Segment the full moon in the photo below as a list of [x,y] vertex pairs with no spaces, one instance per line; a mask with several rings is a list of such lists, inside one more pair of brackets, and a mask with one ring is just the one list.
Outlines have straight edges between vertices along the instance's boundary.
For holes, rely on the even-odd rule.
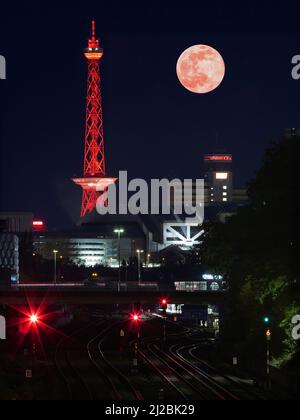
[[225,64],[223,59],[219,52],[210,46],[202,45],[196,45],[183,52],[178,61],[177,66],[177,74],[180,82],[186,89],[194,93],[203,94],[211,92],[217,88],[223,81],[225,74]]

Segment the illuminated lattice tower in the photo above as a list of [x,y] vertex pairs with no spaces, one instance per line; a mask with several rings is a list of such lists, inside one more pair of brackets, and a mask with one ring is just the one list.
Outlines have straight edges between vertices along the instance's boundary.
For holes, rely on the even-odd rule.
[[87,102],[86,105],[86,126],[85,139],[84,162],[84,174],[83,178],[77,178],[72,180],[83,189],[83,194],[81,210],[81,217],[84,217],[88,212],[92,212],[95,208],[99,197],[104,196],[108,186],[116,182],[117,178],[106,178],[106,167],[104,143],[103,121],[102,102],[100,68],[100,62],[103,56],[103,50],[100,46],[100,41],[96,38],[95,25],[94,19],[92,25],[92,35],[88,42],[88,47],[84,50],[84,54],[88,62]]

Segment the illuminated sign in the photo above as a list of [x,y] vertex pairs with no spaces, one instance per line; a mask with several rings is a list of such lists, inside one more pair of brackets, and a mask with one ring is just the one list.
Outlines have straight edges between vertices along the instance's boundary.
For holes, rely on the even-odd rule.
[[40,221],[34,221],[33,224],[34,227],[40,227],[44,226],[44,222]]
[[219,180],[227,180],[228,178],[228,173],[216,173],[216,179]]
[[39,220],[34,220],[32,226],[33,224],[33,231],[44,231],[45,229],[45,223],[43,221]]
[[232,155],[206,155],[204,159],[207,162],[226,162],[231,163],[233,160]]

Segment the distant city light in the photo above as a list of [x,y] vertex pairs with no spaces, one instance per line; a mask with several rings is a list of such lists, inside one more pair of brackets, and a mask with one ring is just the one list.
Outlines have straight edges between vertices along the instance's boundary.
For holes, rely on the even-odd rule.
[[32,223],[33,231],[37,231],[40,232],[45,230],[45,222],[41,220],[34,220]]
[[232,162],[233,160],[232,155],[206,155],[204,159],[207,162]]
[[204,281],[205,280],[213,280],[218,281],[223,280],[223,276],[219,275],[205,274],[204,273],[202,277]]
[[44,222],[42,221],[33,221],[33,226],[38,226],[36,227],[40,226],[44,226]]
[[226,172],[222,173],[216,173],[216,179],[219,180],[227,180],[228,178],[228,173]]
[[125,230],[123,229],[115,229],[114,232],[116,234],[121,234],[125,233]]

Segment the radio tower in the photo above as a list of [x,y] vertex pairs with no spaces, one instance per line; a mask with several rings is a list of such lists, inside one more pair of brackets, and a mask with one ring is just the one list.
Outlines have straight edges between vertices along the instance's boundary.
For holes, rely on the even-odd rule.
[[84,217],[87,213],[92,212],[96,208],[97,200],[101,195],[106,202],[106,192],[109,185],[113,184],[118,180],[115,178],[106,178],[106,167],[104,143],[102,103],[100,69],[100,62],[103,56],[103,50],[100,46],[100,41],[96,37],[95,22],[93,19],[92,24],[92,35],[88,42],[88,47],[83,51],[88,63],[87,101],[86,108],[86,126],[85,139],[84,162],[84,177],[73,179],[74,183],[80,186],[83,190],[81,213],[81,217]]

